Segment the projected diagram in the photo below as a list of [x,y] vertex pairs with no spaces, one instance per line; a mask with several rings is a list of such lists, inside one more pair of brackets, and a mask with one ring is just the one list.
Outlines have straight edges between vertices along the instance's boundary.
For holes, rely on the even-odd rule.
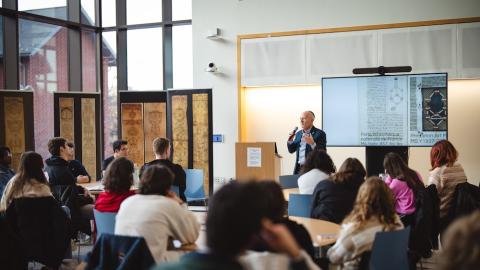
[[398,83],[398,78],[394,78],[394,86],[389,92],[388,108],[390,112],[394,112],[400,109],[403,104],[404,100],[404,90],[399,88]]
[[423,114],[422,120],[423,131],[447,131],[447,92],[445,87],[430,87],[428,88],[423,88],[421,89],[423,104]]

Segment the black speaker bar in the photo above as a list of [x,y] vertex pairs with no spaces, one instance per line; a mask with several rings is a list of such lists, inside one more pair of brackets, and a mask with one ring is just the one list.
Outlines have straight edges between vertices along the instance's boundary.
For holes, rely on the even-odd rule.
[[387,73],[404,73],[413,71],[411,66],[398,66],[392,67],[378,66],[380,67],[366,68],[354,68],[352,72],[354,73],[352,74],[377,74],[384,75]]

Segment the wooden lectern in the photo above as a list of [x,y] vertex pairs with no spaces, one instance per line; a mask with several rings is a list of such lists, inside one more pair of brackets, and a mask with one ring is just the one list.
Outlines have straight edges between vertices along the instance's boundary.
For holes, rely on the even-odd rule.
[[253,143],[236,143],[236,179],[242,181],[255,179],[256,180],[264,180],[266,179],[278,181],[281,168],[281,159],[276,150],[276,146],[275,142],[257,142]]

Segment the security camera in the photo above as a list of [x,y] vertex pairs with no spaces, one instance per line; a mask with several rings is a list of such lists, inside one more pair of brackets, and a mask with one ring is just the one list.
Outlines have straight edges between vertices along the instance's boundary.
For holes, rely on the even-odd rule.
[[212,62],[211,61],[208,65],[208,67],[206,69],[207,72],[218,72],[218,69],[216,65]]

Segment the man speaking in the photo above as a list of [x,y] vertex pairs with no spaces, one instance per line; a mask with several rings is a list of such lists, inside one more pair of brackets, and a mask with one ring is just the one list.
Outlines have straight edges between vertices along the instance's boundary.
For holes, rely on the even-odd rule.
[[313,122],[315,118],[314,112],[310,111],[306,111],[301,114],[300,121],[302,130],[296,132],[298,128],[297,127],[291,132],[287,142],[288,151],[291,153],[296,152],[296,159],[294,171],[294,174],[298,174],[300,170],[304,164],[308,154],[315,148],[326,149],[326,135],[324,131],[313,126]]

